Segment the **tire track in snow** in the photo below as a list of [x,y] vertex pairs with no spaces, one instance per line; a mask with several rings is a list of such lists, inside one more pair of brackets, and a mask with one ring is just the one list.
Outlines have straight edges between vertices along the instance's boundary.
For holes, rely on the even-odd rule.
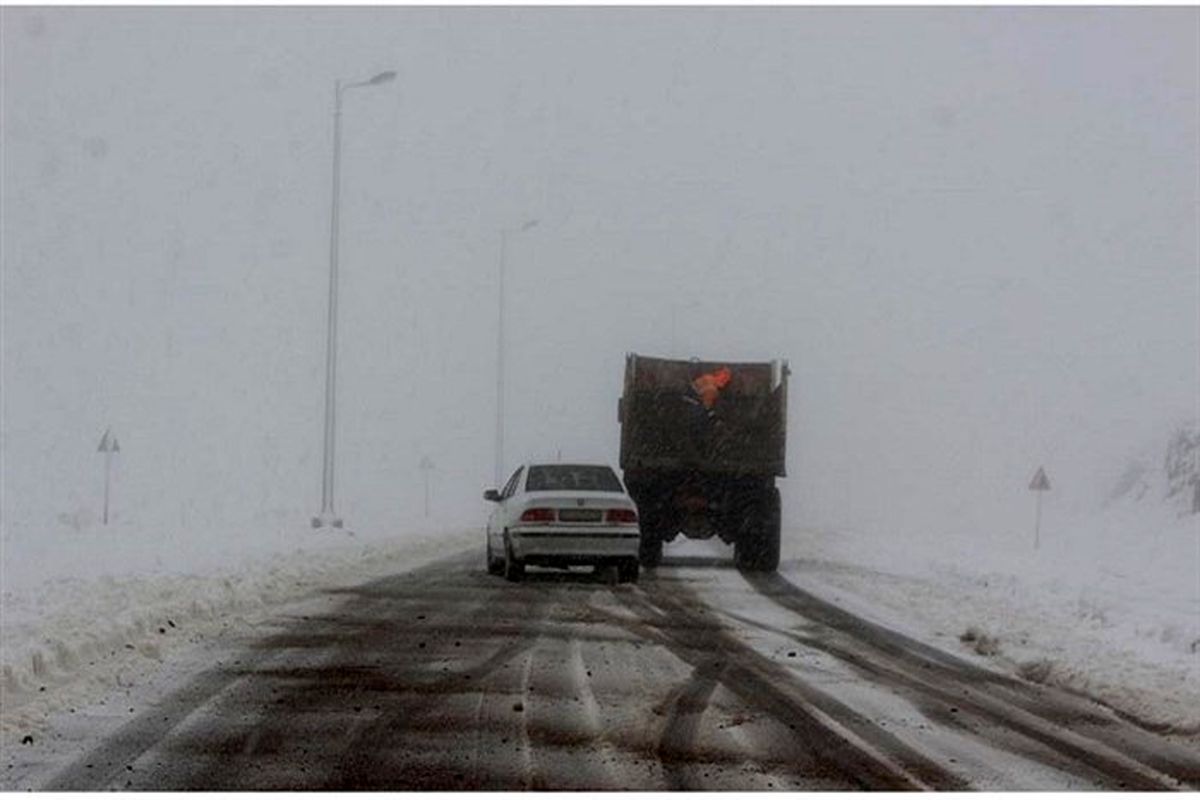
[[[408,713],[393,716],[381,727],[366,714],[355,715],[351,706],[365,697],[387,698],[391,707],[420,716],[475,678],[481,680],[519,656],[533,641],[520,632],[539,624],[541,599],[536,596],[522,601],[523,625],[496,623],[492,595],[458,591],[448,600],[444,588],[446,561],[413,573],[334,592],[348,599],[325,615],[293,621],[281,632],[254,643],[240,654],[240,666],[208,669],[149,708],[53,777],[46,787],[60,790],[117,787],[127,776],[127,766],[144,756],[162,765],[137,774],[139,788],[292,788],[317,784],[356,785],[364,776],[353,768],[363,753],[386,743],[393,729],[408,722]],[[395,648],[413,648],[415,636],[441,635],[447,652],[453,652],[445,638],[462,634],[452,626],[463,619],[486,620],[474,626],[478,636],[501,643],[488,657],[471,659],[461,670],[436,672],[426,660],[405,659],[400,674],[392,674]],[[262,763],[297,758],[282,751],[298,737],[310,737],[313,751],[292,774],[285,766],[262,770]],[[329,728],[328,734],[317,734],[314,729]],[[332,770],[321,781],[320,769]]]
[[814,762],[814,769],[822,775],[839,776],[867,789],[967,789],[967,782],[925,757],[889,732],[881,730],[842,703],[798,680],[795,675],[753,650],[716,621],[711,612],[679,582],[661,587],[648,580],[636,593],[622,598],[638,614],[639,622],[616,619],[634,627],[645,637],[660,643],[694,668],[711,667],[716,652],[722,666],[720,683],[734,695],[791,730],[796,751]]
[[[522,765],[520,779],[523,789],[531,786],[528,734],[524,718],[534,649],[541,638],[541,626],[549,611],[549,595],[534,591],[522,606],[524,618],[520,626],[493,627],[481,622],[475,626],[476,637],[498,640],[498,646],[483,659],[471,659],[457,669],[445,668],[433,682],[422,681],[419,676],[428,674],[433,655],[421,660],[409,659],[392,667],[398,671],[389,678],[389,700],[387,710],[345,747],[348,756],[324,784],[325,789],[411,790],[468,786],[467,772],[479,776],[484,759],[477,739],[469,770],[412,769],[403,767],[394,757],[405,752],[408,739],[419,740],[427,730],[452,726],[456,716],[454,710],[445,708],[447,701],[478,692],[480,686],[486,686],[493,675],[501,674],[499,691],[488,691],[499,714],[521,713],[517,723]],[[440,630],[440,616],[483,620],[495,618],[495,597],[475,593],[475,601],[468,608],[442,609],[439,617],[432,620],[431,629]],[[523,665],[517,684],[505,692],[504,673],[523,657]],[[519,713],[514,706],[513,696],[523,705]],[[481,644],[477,638],[468,645]]]
[[724,671],[724,665],[718,661],[711,661],[695,667],[687,682],[673,693],[668,702],[669,709],[667,721],[659,738],[656,754],[663,766],[669,790],[697,790],[705,788],[702,783],[693,779],[690,773],[690,764],[695,760],[698,726]]
[[[809,593],[777,575],[743,573],[743,578],[762,596],[835,634],[803,636],[792,632],[781,632],[799,644],[828,653],[877,683],[916,694],[914,700],[931,719],[948,726],[966,730],[965,710],[987,724],[969,732],[999,747],[1119,789],[1159,790],[1179,788],[1177,783],[1200,786],[1200,759],[1156,735],[1135,727],[1087,699],[1072,694],[1030,684],[988,670],[855,615]],[[1033,748],[1015,749],[1010,732],[1047,748],[1052,754]]]
[[[583,638],[573,635],[569,637],[542,636],[530,651],[523,682],[524,763],[528,764],[530,778],[525,787],[537,790],[608,790],[627,788],[612,765],[623,761],[628,756],[618,752],[604,730],[600,705],[590,685],[591,675],[583,654]],[[589,600],[599,595],[609,597],[613,589],[591,589],[564,582],[560,587],[550,618],[557,621],[591,619],[595,613]]]
[[186,685],[165,696],[140,716],[122,726],[95,748],[66,766],[40,787],[41,791],[59,792],[101,789],[118,786],[118,779],[127,772],[126,768],[161,741],[174,730],[242,677],[218,667],[202,673]]
[[542,640],[540,636],[534,640],[526,651],[520,686],[521,709],[519,726],[520,734],[520,773],[522,777],[522,789],[526,791],[534,789],[536,784],[535,767],[529,729],[529,717],[532,712],[531,685],[531,676],[537,644]]

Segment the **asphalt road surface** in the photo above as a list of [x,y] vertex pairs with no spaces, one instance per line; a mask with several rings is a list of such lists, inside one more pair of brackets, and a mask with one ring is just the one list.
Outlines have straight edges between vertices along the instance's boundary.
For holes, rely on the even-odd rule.
[[[522,585],[485,574],[480,553],[469,553],[366,585],[335,590],[338,598],[322,616],[281,618],[269,636],[246,642],[239,658],[205,670],[143,712],[54,777],[46,789],[224,790],[717,789],[761,790],[1101,788],[1150,789],[1200,788],[1200,755],[1179,743],[1144,729],[1086,698],[1004,677],[865,621],[775,576],[739,575],[723,560],[668,560],[636,585],[614,585],[606,575],[531,570]],[[737,590],[740,602],[723,603],[722,593]]]

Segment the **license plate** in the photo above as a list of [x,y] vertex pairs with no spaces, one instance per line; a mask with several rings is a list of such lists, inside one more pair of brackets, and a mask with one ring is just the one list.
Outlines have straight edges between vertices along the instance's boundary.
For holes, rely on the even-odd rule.
[[558,517],[560,521],[569,522],[597,522],[601,520],[602,511],[598,509],[576,509],[560,509],[558,513]]

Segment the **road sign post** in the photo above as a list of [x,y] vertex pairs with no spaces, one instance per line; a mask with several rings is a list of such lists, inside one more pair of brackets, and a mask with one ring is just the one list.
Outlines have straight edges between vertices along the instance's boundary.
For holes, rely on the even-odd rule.
[[1040,544],[1040,524],[1043,493],[1050,490],[1051,486],[1043,467],[1039,467],[1028,488],[1036,493],[1035,540],[1035,550],[1039,548]]
[[103,524],[107,525],[109,521],[111,475],[112,458],[113,454],[120,451],[119,443],[116,437],[112,435],[111,428],[106,428],[98,447],[97,452],[105,453],[105,470],[103,520]]

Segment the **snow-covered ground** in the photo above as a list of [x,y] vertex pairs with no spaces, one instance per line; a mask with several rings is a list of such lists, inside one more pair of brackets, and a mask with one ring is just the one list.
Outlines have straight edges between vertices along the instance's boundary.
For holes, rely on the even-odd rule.
[[[794,527],[785,531],[783,575],[796,584],[866,618],[1010,673],[1085,692],[1142,721],[1188,737],[1200,737],[1200,515],[1191,513],[1191,472],[1154,457],[1125,472],[1104,508],[1071,520],[1047,514],[1035,549],[1032,527],[983,540],[976,531],[926,536]],[[116,690],[126,691],[177,659],[249,630],[287,603],[310,602],[322,589],[395,573],[480,544],[477,529],[388,536],[319,532],[304,528],[258,528],[253,533],[222,530],[187,536],[116,524],[107,528],[67,526],[39,540],[5,541],[0,621],[0,741],[7,747],[26,735],[40,735],[53,715],[92,703]],[[714,549],[712,542],[668,545],[667,555]],[[1194,443],[1182,463],[1195,465]]]
[[1200,516],[1191,512],[1196,444],[1180,460],[1175,438],[1176,462],[1159,454],[1136,461],[1124,473],[1105,505],[1093,514],[1042,525],[1039,544],[1035,549],[1032,513],[1028,528],[982,541],[975,531],[890,537],[845,530],[792,529],[785,534],[783,574],[794,583],[856,613],[946,649],[968,653],[1001,670],[1087,693],[1138,719],[1184,735],[1200,736]]
[[[59,574],[55,576],[28,553],[7,547],[0,620],[0,739],[6,748],[18,738],[41,732],[52,714],[94,702],[112,691],[133,685],[157,671],[170,656],[210,645],[219,635],[251,627],[264,612],[310,597],[324,588],[353,584],[415,567],[480,542],[478,531],[457,530],[399,537],[353,535],[300,528],[240,537],[224,531],[193,539],[190,544],[165,541],[151,532],[115,529],[85,532],[55,546]],[[23,576],[19,554],[30,567]]]

